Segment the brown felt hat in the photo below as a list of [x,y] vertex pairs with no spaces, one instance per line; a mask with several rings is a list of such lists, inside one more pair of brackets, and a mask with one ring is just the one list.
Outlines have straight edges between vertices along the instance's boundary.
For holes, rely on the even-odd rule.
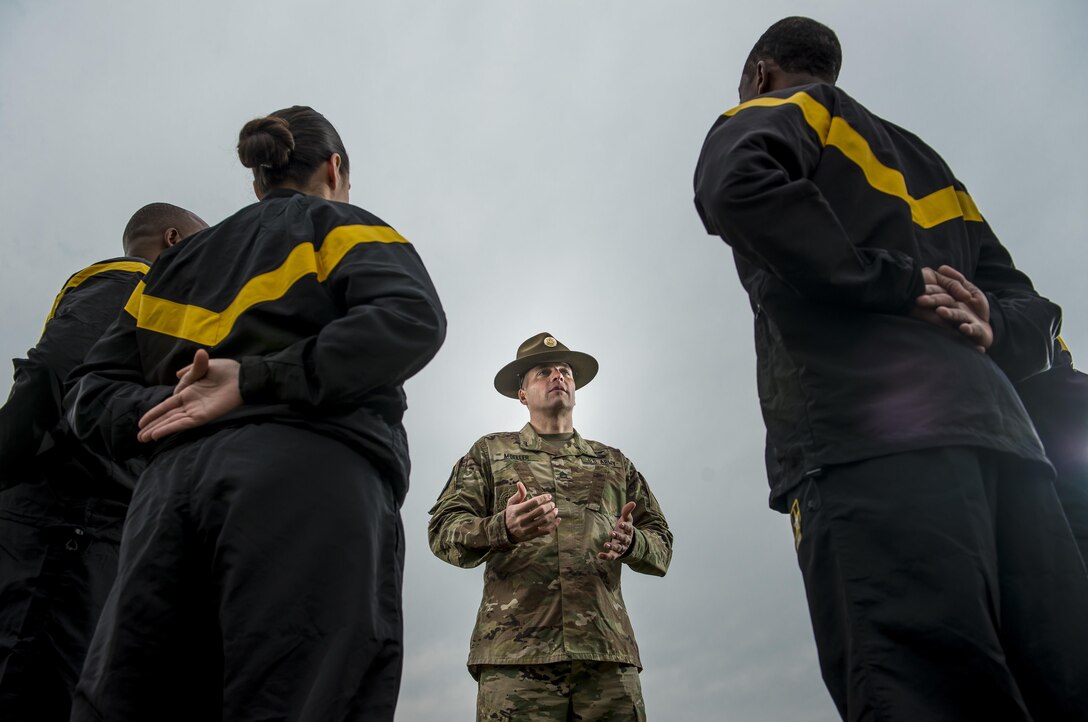
[[536,366],[545,363],[559,361],[567,363],[572,370],[576,388],[583,388],[594,378],[598,370],[598,362],[591,355],[570,350],[549,333],[543,332],[532,337],[523,342],[518,349],[515,360],[505,365],[497,374],[494,381],[495,389],[503,395],[512,398],[517,398],[517,392],[521,387],[520,378],[523,373]]

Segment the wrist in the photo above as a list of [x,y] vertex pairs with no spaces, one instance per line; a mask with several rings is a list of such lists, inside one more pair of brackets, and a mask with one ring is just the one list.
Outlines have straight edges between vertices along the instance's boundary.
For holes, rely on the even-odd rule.
[[636,547],[640,541],[640,532],[636,527],[632,532],[631,541],[627,548],[619,557],[619,559],[638,558],[635,554]]
[[238,368],[238,388],[243,401],[247,403],[258,403],[274,401],[271,391],[271,373],[263,359],[259,356],[248,356],[242,358]]
[[493,519],[495,530],[492,546],[497,549],[508,549],[513,547],[519,541],[511,534],[507,522],[506,514],[505,510],[495,515]]

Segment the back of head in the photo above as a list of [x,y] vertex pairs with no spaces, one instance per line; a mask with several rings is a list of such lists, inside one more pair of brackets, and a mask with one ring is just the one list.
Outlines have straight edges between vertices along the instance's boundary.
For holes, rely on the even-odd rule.
[[204,221],[188,210],[168,203],[158,202],[146,205],[133,214],[124,230],[122,239],[125,255],[136,256],[152,261],[164,250],[175,242],[207,227]]
[[335,153],[341,156],[340,174],[346,176],[349,171],[348,155],[337,131],[323,115],[307,106],[293,106],[250,121],[241,129],[237,150],[242,165],[253,170],[256,189],[262,194],[273,188],[285,185],[304,187],[309,181],[315,169]]
[[756,63],[762,60],[771,60],[787,73],[811,75],[833,85],[836,81],[841,67],[842,55],[840,43],[834,31],[819,22],[805,17],[794,16],[782,19],[768,28],[753,47],[745,64],[743,75],[748,77],[754,71]]

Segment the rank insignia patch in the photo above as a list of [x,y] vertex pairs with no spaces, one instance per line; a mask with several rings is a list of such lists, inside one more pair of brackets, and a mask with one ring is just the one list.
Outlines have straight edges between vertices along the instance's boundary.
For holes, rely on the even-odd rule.
[[795,498],[790,509],[790,519],[794,537],[795,547],[795,552],[798,548],[802,538],[801,513],[799,499]]

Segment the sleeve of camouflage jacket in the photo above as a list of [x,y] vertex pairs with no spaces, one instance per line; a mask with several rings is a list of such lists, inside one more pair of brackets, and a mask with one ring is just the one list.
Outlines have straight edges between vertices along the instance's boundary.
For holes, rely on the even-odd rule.
[[628,460],[627,483],[627,500],[636,502],[633,518],[635,529],[633,541],[627,553],[622,559],[633,571],[658,576],[664,576],[671,561],[673,537],[659,504],[641,473]]
[[456,464],[443,491],[430,511],[431,517],[428,528],[429,541],[433,553],[442,560],[459,567],[472,568],[486,561],[493,552],[510,549],[513,545],[505,526],[504,509],[494,510],[493,480],[486,445],[481,441],[474,445],[471,451]]

